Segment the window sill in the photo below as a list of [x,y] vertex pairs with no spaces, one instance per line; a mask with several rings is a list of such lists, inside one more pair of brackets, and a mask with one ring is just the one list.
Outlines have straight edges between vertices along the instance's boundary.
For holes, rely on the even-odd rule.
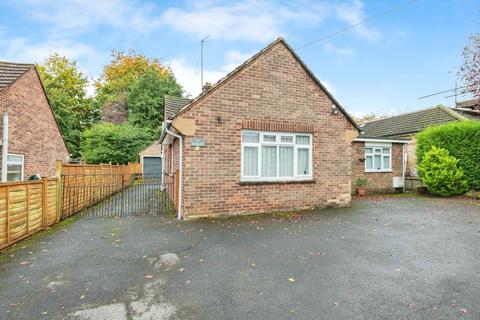
[[260,180],[254,181],[256,180],[248,181],[241,181],[240,180],[239,185],[254,185],[273,184],[297,184],[316,183],[316,180],[312,179],[307,179],[303,180],[279,180],[275,181],[267,180]]
[[388,170],[383,170],[375,171],[372,170],[368,171],[363,171],[366,173],[391,173],[394,171]]

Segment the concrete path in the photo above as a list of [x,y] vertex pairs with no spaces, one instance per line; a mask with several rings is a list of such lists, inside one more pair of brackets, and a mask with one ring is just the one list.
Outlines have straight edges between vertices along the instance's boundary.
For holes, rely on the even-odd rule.
[[480,319],[480,203],[463,200],[400,197],[355,201],[351,208],[322,210],[317,213],[298,215],[268,215],[208,221],[180,222],[166,216],[145,216],[67,221],[0,254],[0,319],[276,319]]

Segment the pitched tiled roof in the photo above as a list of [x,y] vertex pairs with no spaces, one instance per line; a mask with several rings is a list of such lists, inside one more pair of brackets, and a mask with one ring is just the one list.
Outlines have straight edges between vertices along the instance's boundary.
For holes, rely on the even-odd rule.
[[480,121],[480,110],[475,110],[467,108],[453,108],[454,111],[469,119],[470,120],[475,120]]
[[165,106],[164,104],[165,115],[165,119],[170,119],[184,107],[192,101],[191,99],[167,95],[164,96],[165,100]]
[[418,132],[430,126],[438,125],[454,121],[462,120],[466,120],[467,118],[451,109],[441,106],[435,107],[414,112],[404,114],[388,118],[371,121],[360,126],[364,137],[396,137],[410,134]]
[[29,70],[35,65],[31,64],[27,64],[15,63],[0,61],[0,90],[4,89],[17,80],[21,76]]
[[459,102],[456,104],[456,108],[465,108],[472,109],[480,107],[480,102],[479,104],[478,100],[475,100],[471,99],[473,100],[468,100]]
[[268,51],[278,43],[282,43],[292,54],[311,78],[322,90],[332,101],[335,105],[346,117],[354,126],[356,128],[360,131],[358,125],[342,106],[331,94],[307,66],[300,58],[293,49],[281,36],[248,59],[232,71],[212,85],[209,89],[205,90],[198,96],[189,103],[179,110],[174,116],[175,117],[195,104],[195,103],[211,93],[236,74],[249,65],[259,57]]

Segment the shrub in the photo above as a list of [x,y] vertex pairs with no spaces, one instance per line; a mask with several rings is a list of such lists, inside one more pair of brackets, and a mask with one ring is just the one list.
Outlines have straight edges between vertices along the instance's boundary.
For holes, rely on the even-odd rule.
[[479,163],[480,155],[480,122],[472,121],[460,121],[439,126],[431,127],[424,130],[416,135],[417,143],[416,152],[418,164],[422,161],[426,153],[431,150],[432,146],[445,149],[449,152],[449,154],[459,160],[458,164],[463,170],[467,178],[469,187],[480,191],[480,167]]
[[463,195],[468,189],[468,185],[467,180],[462,169],[458,167],[458,159],[452,156],[450,156],[447,150],[433,146],[430,151],[426,152],[418,166],[418,171],[423,182],[431,193],[438,196],[444,196]]
[[109,123],[100,123],[85,131],[82,146],[82,156],[86,162],[94,164],[111,162],[117,164],[124,164],[130,162],[138,161],[138,153],[152,142],[153,140],[150,132],[128,124],[116,125]]

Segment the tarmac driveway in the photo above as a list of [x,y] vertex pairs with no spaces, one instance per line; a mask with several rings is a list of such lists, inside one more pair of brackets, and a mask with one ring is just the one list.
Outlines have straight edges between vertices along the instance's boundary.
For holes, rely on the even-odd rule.
[[324,319],[480,319],[480,203],[457,199],[449,200],[409,197],[397,198],[358,200],[348,209],[330,209],[303,215],[269,215],[205,221],[180,222],[168,217],[150,216],[78,220],[65,222],[18,245],[0,255],[0,319],[7,319]]

